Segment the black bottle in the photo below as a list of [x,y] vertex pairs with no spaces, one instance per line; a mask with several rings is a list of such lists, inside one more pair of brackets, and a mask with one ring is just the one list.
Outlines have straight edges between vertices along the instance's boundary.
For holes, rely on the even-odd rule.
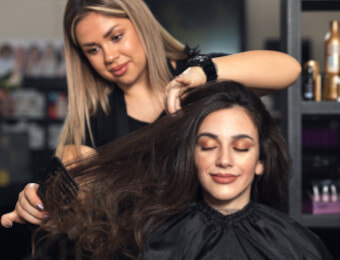
[[312,66],[306,66],[306,69],[303,76],[303,83],[302,94],[303,100],[309,100],[307,101],[314,100],[315,96],[314,98],[315,81],[313,75],[314,75],[313,68]]

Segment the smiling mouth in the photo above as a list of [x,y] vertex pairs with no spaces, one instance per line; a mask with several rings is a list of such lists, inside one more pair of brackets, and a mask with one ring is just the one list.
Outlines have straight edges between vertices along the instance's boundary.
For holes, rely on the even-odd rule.
[[235,181],[236,181],[239,176],[238,175],[226,174],[210,174],[213,180],[218,183],[221,184],[229,184]]
[[129,62],[128,62],[121,64],[111,69],[110,72],[116,76],[121,76],[127,71]]

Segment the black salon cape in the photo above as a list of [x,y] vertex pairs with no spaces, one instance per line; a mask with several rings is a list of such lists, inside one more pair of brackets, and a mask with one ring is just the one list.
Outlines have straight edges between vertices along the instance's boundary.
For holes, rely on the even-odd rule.
[[242,210],[230,215],[224,215],[208,206],[203,200],[193,204],[183,212],[170,219],[153,232],[144,248],[144,260],[191,260],[195,259],[206,260],[227,260],[231,259],[240,260],[246,259],[253,260],[261,259],[276,260],[285,260],[304,259],[308,260],[325,259],[333,259],[325,246],[322,242],[316,235],[287,216],[262,204],[251,202]]

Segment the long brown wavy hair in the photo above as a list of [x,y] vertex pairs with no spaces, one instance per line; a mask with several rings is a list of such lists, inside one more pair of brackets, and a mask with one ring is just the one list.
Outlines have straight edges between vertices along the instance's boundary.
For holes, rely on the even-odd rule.
[[253,183],[251,199],[273,206],[279,205],[285,197],[285,189],[288,178],[290,161],[286,144],[274,121],[259,98],[250,90],[235,82],[219,82],[193,89],[183,98],[182,109],[174,116],[168,115],[148,126],[100,148],[96,156],[81,159],[71,165],[67,165],[69,171],[81,188],[77,199],[70,203],[65,203],[59,185],[63,180],[59,177],[53,178],[41,198],[50,217],[40,228],[54,234],[67,234],[69,238],[76,242],[78,250],[94,259],[120,258],[142,256],[143,243],[154,229],[168,218],[182,210],[197,199],[200,189],[194,159],[194,153],[197,132],[204,118],[214,111],[235,106],[241,106],[247,110],[259,132],[260,148],[260,159],[264,164],[264,173],[256,178]]

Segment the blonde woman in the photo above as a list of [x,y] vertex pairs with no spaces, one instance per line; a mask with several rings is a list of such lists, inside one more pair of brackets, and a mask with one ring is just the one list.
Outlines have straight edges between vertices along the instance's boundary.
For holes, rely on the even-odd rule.
[[[95,148],[155,121],[165,112],[174,113],[180,106],[179,98],[186,89],[196,87],[210,80],[231,80],[238,81],[251,88],[259,95],[265,94],[288,87],[296,80],[300,72],[300,65],[295,59],[283,53],[270,51],[252,51],[225,56],[214,54],[198,56],[198,52],[189,48],[174,38],[160,25],[142,0],[76,0],[68,0],[64,16],[64,34],[69,106],[68,113],[56,152],[65,161],[83,153],[94,152]],[[39,184],[29,183],[20,194],[14,211],[1,216],[1,224],[5,227],[12,227],[13,222],[39,224],[47,214],[40,199],[36,193]]]

